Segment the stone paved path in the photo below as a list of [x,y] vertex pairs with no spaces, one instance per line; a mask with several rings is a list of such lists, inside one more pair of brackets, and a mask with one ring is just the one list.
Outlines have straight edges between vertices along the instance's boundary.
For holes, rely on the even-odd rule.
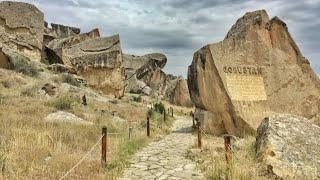
[[141,180],[162,179],[182,179],[186,180],[199,179],[205,179],[203,174],[196,168],[196,164],[190,160],[185,158],[186,150],[191,147],[194,143],[194,136],[190,133],[191,129],[192,121],[181,117],[176,120],[174,124],[172,129],[172,133],[168,135],[160,141],[151,143],[136,154],[132,159],[130,167],[125,170],[123,176],[120,180],[132,180],[137,179]]

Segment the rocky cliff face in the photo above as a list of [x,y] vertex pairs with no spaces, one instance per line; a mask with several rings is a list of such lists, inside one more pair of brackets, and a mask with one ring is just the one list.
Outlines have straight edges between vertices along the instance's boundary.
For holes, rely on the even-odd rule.
[[40,61],[42,48],[43,38],[44,15],[39,9],[34,6],[30,4],[19,2],[14,2],[4,1],[0,3],[0,45],[3,49],[3,51],[14,51],[24,55],[32,60],[36,61]]
[[320,109],[320,82],[318,78],[311,68],[308,60],[304,58],[288,31],[286,24],[276,17],[270,20],[267,13],[263,10],[247,13],[234,24],[223,41],[203,47],[194,54],[193,61],[188,70],[188,85],[192,101],[194,102],[197,109],[195,117],[201,120],[205,126],[206,130],[214,134],[228,133],[238,135],[249,134],[253,134],[263,118],[274,113],[290,113],[306,117],[310,119],[319,117]]

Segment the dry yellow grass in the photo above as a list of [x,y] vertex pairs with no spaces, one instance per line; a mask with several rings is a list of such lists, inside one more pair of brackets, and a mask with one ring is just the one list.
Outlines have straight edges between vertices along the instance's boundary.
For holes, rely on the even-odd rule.
[[233,149],[232,160],[228,166],[225,155],[224,142],[223,138],[214,136],[203,137],[203,147],[201,151],[189,152],[188,157],[196,161],[200,169],[204,172],[208,179],[214,179],[218,180],[222,179],[243,180],[263,180],[268,179],[262,172],[255,158],[254,147],[254,137],[248,137],[244,138],[238,147]]
[[[108,164],[105,168],[100,166],[100,145],[69,175],[67,179],[114,179],[122,173],[123,168],[127,166],[130,158],[135,152],[151,140],[156,138],[160,135],[164,135],[171,123],[164,124],[163,126],[153,126],[152,139],[147,139],[145,129],[142,125],[146,118],[146,114],[147,108],[140,103],[131,102],[130,97],[119,100],[118,104],[95,102],[89,100],[89,105],[84,107],[80,104],[75,104],[68,111],[73,113],[94,123],[94,125],[89,126],[66,123],[57,124],[55,123],[44,123],[43,118],[50,113],[57,111],[52,102],[53,102],[59,97],[68,96],[73,94],[59,94],[57,97],[47,98],[43,96],[34,95],[33,91],[41,88],[45,81],[12,72],[1,70],[0,80],[0,179],[58,179],[83,157],[88,150],[92,147],[101,136],[101,128],[107,125],[109,133],[120,133],[108,135]],[[117,123],[111,120],[112,116],[107,113],[101,113],[101,109],[112,113],[126,120],[124,123]],[[128,130],[129,126],[133,126],[133,137],[130,141],[128,138]],[[10,82],[10,87],[2,85]],[[157,121],[153,120],[154,125]]]

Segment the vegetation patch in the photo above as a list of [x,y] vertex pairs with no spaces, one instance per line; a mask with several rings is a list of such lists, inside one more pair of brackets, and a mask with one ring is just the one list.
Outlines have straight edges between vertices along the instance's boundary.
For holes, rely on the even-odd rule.
[[62,77],[62,82],[64,82],[77,87],[80,87],[80,84],[73,75],[69,74],[63,74]]
[[163,103],[162,102],[158,102],[154,104],[154,107],[155,111],[161,114],[165,111],[165,107]]
[[11,68],[16,71],[24,74],[29,76],[36,77],[39,75],[39,71],[40,71],[33,62],[32,62],[26,57],[16,53],[13,53],[9,55],[10,65],[11,63]]
[[56,109],[63,110],[67,110],[71,109],[73,105],[75,105],[79,103],[79,100],[76,99],[72,97],[68,96],[65,96],[61,97],[57,99],[53,102],[53,104]]
[[142,101],[142,97],[140,95],[138,96],[133,96],[132,100],[136,102],[141,102]]
[[36,94],[38,90],[38,86],[36,85],[32,85],[34,86],[29,86],[25,88],[21,91],[21,95],[29,97],[34,97]]
[[49,60],[46,58],[42,58],[40,62],[47,65],[50,65]]

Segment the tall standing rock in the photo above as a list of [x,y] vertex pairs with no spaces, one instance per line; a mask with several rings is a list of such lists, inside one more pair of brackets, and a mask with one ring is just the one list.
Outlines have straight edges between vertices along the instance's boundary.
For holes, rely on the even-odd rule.
[[266,11],[262,10],[247,13],[234,24],[223,41],[203,47],[194,54],[192,63],[189,67],[188,74],[188,86],[192,100],[197,108],[195,117],[202,121],[206,130],[214,134],[228,133],[237,135],[250,134],[255,134],[256,129],[264,117],[274,113],[289,113],[299,115],[311,119],[319,118],[320,108],[320,81],[310,66],[309,62],[302,54],[289,33],[286,24],[277,17],[270,20]]
[[181,106],[190,107],[194,106],[190,98],[187,82],[183,77],[179,77],[177,80],[176,84],[175,82],[175,87],[172,92],[170,96],[170,103]]
[[14,2],[4,1],[0,3],[0,45],[3,49],[3,51],[14,51],[23,55],[31,59],[31,60],[40,61],[41,57],[42,46],[43,38],[44,14],[37,8],[33,5],[25,3],[19,2]]

